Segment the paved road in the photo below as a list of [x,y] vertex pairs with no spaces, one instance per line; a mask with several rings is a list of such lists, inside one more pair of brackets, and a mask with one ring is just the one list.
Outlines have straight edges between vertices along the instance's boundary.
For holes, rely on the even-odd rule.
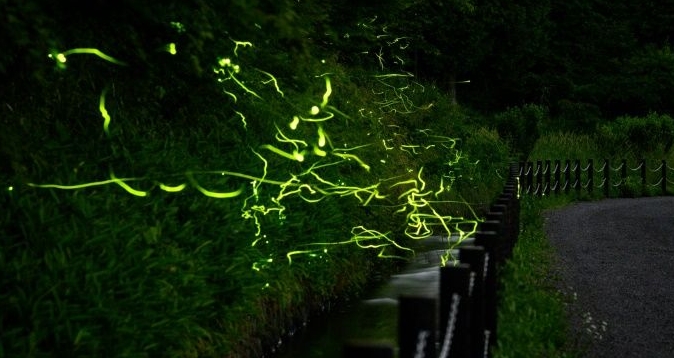
[[571,306],[575,331],[584,331],[584,337],[592,337],[586,357],[613,357],[674,358],[674,197],[668,197],[633,199],[610,199],[597,202],[577,203],[562,209],[545,212],[546,230],[551,243],[556,248],[560,262],[560,273],[570,292],[575,292],[577,299]]

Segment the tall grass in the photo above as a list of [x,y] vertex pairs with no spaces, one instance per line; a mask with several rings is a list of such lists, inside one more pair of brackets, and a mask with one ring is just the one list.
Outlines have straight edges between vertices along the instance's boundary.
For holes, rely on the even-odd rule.
[[549,159],[551,160],[558,159],[562,160],[567,159],[578,159],[582,160],[602,158],[601,151],[594,138],[587,134],[580,134],[569,132],[553,132],[544,134],[537,140],[528,156],[529,160],[533,161],[541,159]]
[[498,314],[498,341],[494,356],[500,358],[513,357],[576,357],[579,353],[569,336],[570,329],[565,310],[567,298],[558,291],[558,280],[552,268],[555,260],[554,252],[546,238],[543,220],[541,216],[541,211],[569,203],[571,199],[567,197],[548,197],[544,199],[526,197],[521,200],[521,229],[519,240],[514,249],[513,256],[506,264],[501,274],[502,280],[501,299]]

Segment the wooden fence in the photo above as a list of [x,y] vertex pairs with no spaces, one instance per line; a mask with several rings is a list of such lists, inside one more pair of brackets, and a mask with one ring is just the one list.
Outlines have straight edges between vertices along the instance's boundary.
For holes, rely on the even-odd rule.
[[616,167],[607,159],[601,160],[598,166],[592,158],[585,161],[568,159],[563,161],[559,160],[539,160],[535,162],[519,162],[519,175],[522,194],[538,195],[538,196],[573,192],[580,193],[584,191],[591,194],[596,190],[602,190],[604,196],[608,197],[617,196],[638,196],[639,194],[662,195],[668,195],[668,185],[674,184],[669,178],[673,177],[667,172],[674,170],[663,160],[649,168],[649,164],[643,159],[638,162],[635,167],[631,167],[626,160],[621,160]]
[[[440,291],[437,298],[403,296],[399,297],[398,342],[398,358],[436,358],[491,357],[491,347],[495,346],[498,329],[497,320],[497,311],[500,281],[498,276],[499,268],[511,255],[519,234],[519,193],[518,178],[520,171],[517,164],[513,164],[510,169],[510,174],[502,193],[491,207],[470,245],[459,246],[459,264],[440,268]],[[395,350],[394,346],[352,342],[345,345],[343,353],[344,358],[393,358]]]

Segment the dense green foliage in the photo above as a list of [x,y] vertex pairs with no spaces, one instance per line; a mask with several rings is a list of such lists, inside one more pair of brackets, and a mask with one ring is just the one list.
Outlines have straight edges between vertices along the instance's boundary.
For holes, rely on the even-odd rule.
[[[470,123],[467,113],[452,104],[452,99],[431,83],[418,81],[393,62],[393,54],[374,55],[380,44],[376,35],[357,40],[371,55],[365,56],[348,46],[338,49],[321,36],[332,30],[323,20],[337,17],[340,3],[303,2],[302,7],[293,1],[174,2],[141,6],[131,0],[119,3],[71,1],[59,4],[32,1],[1,3],[6,19],[1,32],[9,48],[0,59],[3,130],[0,134],[2,198],[0,269],[3,273],[0,292],[2,355],[41,356],[56,352],[70,356],[257,356],[274,346],[279,336],[331,301],[356,293],[399,263],[379,256],[407,256],[414,237],[445,232],[441,226],[474,219],[472,211],[487,205],[500,190],[503,180],[497,168],[506,168],[510,151],[495,131]],[[380,31],[355,24],[354,31]],[[343,55],[361,59],[352,62],[342,60]]]

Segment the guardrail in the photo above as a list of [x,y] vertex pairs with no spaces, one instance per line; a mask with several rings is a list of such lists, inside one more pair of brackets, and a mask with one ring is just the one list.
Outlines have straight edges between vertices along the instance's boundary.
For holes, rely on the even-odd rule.
[[[452,266],[440,267],[440,288],[437,297],[401,296],[398,301],[399,318],[398,323],[398,358],[444,358],[491,357],[491,348],[495,346],[498,329],[497,315],[500,281],[498,276],[499,268],[511,255],[519,233],[519,190],[518,177],[520,173],[518,164],[512,164],[510,170],[510,174],[503,191],[479,225],[473,240],[467,240],[471,244],[459,246],[458,261]],[[393,358],[396,348],[390,345],[386,345],[358,342],[349,342],[344,347],[343,354],[344,358]]]
[[[567,159],[563,162],[559,160],[539,160],[535,162],[519,162],[519,175],[522,194],[536,195],[540,196],[554,194],[568,193],[572,190],[579,194],[584,189],[589,193],[593,193],[595,189],[602,189],[605,197],[618,196],[635,196],[633,192],[639,190],[644,193],[649,191],[653,194],[668,195],[668,184],[674,184],[667,172],[674,170],[665,160],[661,160],[658,166],[649,169],[645,159],[640,160],[634,169],[629,166],[626,160],[620,161],[618,166],[613,168],[609,159],[603,159],[599,168],[595,168],[595,160],[589,159],[584,163],[577,159],[573,160]],[[639,172],[638,177],[633,174]]]

